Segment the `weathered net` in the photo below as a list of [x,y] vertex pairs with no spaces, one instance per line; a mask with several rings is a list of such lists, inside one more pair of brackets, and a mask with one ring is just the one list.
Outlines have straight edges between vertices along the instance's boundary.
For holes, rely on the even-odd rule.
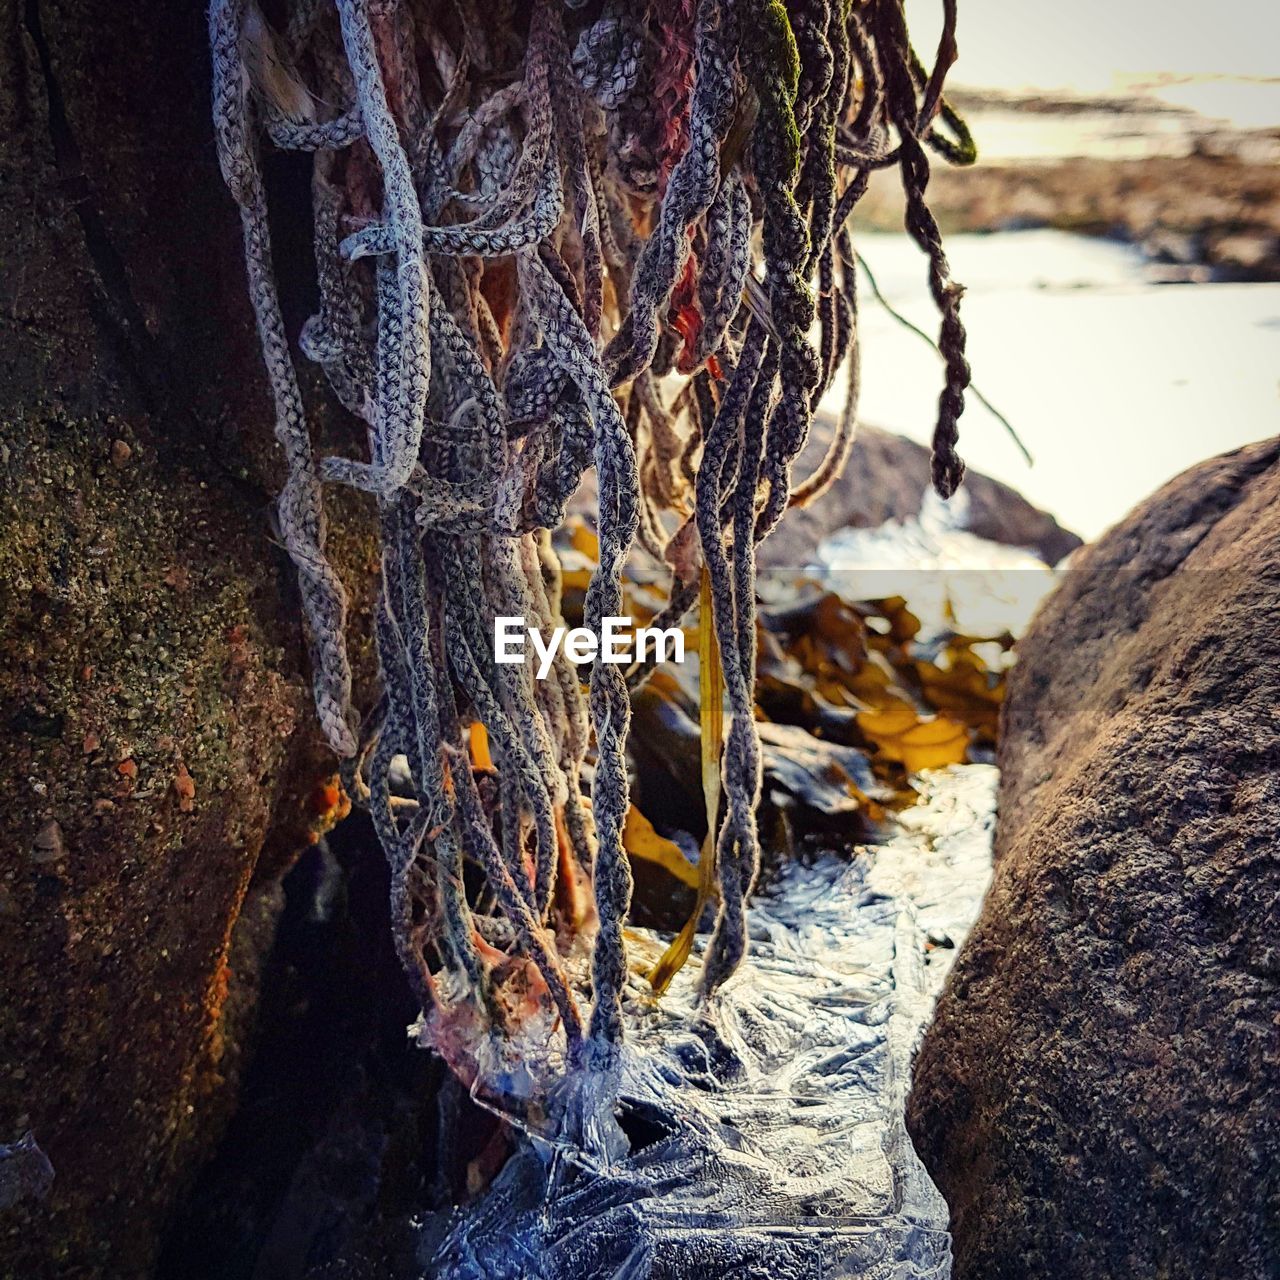
[[[972,143],[941,93],[954,54],[955,0],[944,0],[944,35],[929,73],[909,45],[901,0],[531,0],[290,0],[268,17],[250,0],[214,0],[210,13],[216,137],[223,174],[241,211],[249,282],[287,466],[278,526],[297,569],[313,655],[316,710],[354,799],[367,804],[391,868],[393,929],[400,956],[427,1017],[428,1037],[472,1086],[516,1093],[532,1036],[546,1076],[521,1087],[537,1101],[564,1075],[610,1077],[623,1034],[624,926],[632,885],[626,853],[628,690],[649,672],[595,661],[585,707],[575,669],[561,651],[548,681],[494,659],[493,618],[516,615],[549,630],[560,618],[561,583],[550,537],[589,466],[596,467],[600,558],[585,599],[586,626],[623,612],[622,569],[635,541],[672,567],[669,603],[657,623],[679,621],[708,584],[730,716],[722,767],[724,803],[714,841],[719,907],[699,986],[708,999],[741,962],[759,850],[760,749],[752,713],[755,652],[755,548],[792,504],[810,501],[837,479],[853,445],[859,361],[855,261],[847,222],[874,169],[900,168],[908,229],[926,254],[946,368],[933,449],[933,484],[948,497],[964,474],[955,446],[968,374],[955,286],[925,199],[929,146],[954,162],[972,159]],[[367,432],[363,456],[316,459],[274,280],[262,164],[263,145],[310,154],[318,306],[297,343]],[[382,579],[375,620],[383,695],[365,725],[352,711],[344,590],[325,554],[324,483],[371,492],[381,513]],[[847,362],[850,392],[828,456],[811,476],[792,476],[818,401]],[[472,768],[472,725],[484,725],[496,770]]]

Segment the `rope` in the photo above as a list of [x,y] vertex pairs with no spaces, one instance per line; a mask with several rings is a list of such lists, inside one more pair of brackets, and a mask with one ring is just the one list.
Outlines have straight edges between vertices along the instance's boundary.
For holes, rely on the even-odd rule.
[[[716,846],[720,904],[701,979],[708,1000],[741,962],[759,851],[760,746],[754,725],[756,548],[790,505],[808,501],[837,481],[853,447],[860,352],[851,214],[873,171],[897,165],[906,196],[906,226],[926,254],[946,373],[934,438],[933,483],[948,497],[964,472],[954,447],[969,374],[955,286],[926,199],[929,148],[958,163],[973,159],[972,141],[942,93],[955,50],[955,0],[944,0],[944,35],[928,75],[908,42],[901,0],[606,0],[596,8],[543,0],[497,7],[490,22],[467,0],[433,7],[410,0],[290,0],[278,35],[252,0],[212,0],[213,122],[222,174],[241,212],[248,282],[287,468],[278,506],[282,539],[296,567],[312,655],[317,713],[353,797],[368,806],[392,871],[392,921],[398,953],[425,1011],[470,1012],[500,1042],[515,1035],[532,999],[558,1026],[569,1061],[608,1067],[622,1041],[628,969],[622,933],[633,885],[621,834],[628,807],[629,692],[651,672],[595,660],[585,701],[574,665],[560,652],[547,681],[494,659],[493,619],[521,615],[545,632],[561,623],[561,574],[549,539],[590,465],[597,471],[600,558],[585,597],[586,626],[624,612],[623,571],[635,541],[672,566],[670,598],[654,623],[675,626],[694,604],[705,565],[730,715]],[[296,337],[356,426],[347,453],[316,461],[274,280],[261,153],[262,146],[310,154],[317,307]],[[382,570],[375,629],[383,692],[374,716],[356,723],[345,642],[346,594],[325,554],[324,482],[367,490],[379,506]],[[806,481],[791,479],[820,396],[849,363],[849,400],[827,457]],[[468,751],[474,725],[483,724],[496,772],[478,767]]]

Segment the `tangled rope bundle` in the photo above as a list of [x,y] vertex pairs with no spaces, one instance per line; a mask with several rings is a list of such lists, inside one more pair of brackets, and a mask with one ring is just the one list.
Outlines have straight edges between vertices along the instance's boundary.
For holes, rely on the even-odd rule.
[[[759,846],[760,748],[754,725],[755,549],[791,505],[812,500],[837,479],[853,445],[858,359],[855,259],[846,222],[875,168],[900,168],[910,232],[927,256],[947,370],[932,451],[934,486],[948,497],[962,478],[955,431],[969,377],[955,286],[925,196],[929,146],[954,162],[972,160],[972,143],[941,93],[954,54],[955,0],[948,0],[936,65],[927,74],[909,45],[901,0],[494,0],[481,13],[475,0],[291,0],[273,28],[252,0],[213,0],[210,16],[216,137],[223,174],[241,212],[249,283],[288,471],[277,509],[283,540],[297,568],[314,661],[316,709],[353,797],[367,804],[392,870],[393,927],[400,958],[456,1069],[473,1078],[479,1070],[449,1026],[500,1048],[537,1009],[571,1065],[610,1063],[623,1036],[624,928],[632,881],[623,842],[629,690],[649,673],[595,661],[586,709],[574,667],[560,653],[550,680],[493,660],[493,618],[518,614],[547,629],[560,617],[560,572],[549,539],[589,466],[598,472],[600,558],[585,599],[586,626],[622,612],[622,568],[636,539],[673,569],[664,625],[682,618],[707,583],[731,720],[722,766],[724,806],[715,843],[720,909],[700,981],[709,997],[741,961]],[[274,280],[261,156],[262,138],[278,149],[310,152],[318,308],[297,344],[367,431],[367,457],[315,459]],[[322,484],[347,484],[375,495],[381,518],[382,580],[375,624],[384,693],[369,724],[356,722],[344,638],[347,597],[326,555]],[[824,462],[799,483],[792,474],[819,399],[848,360],[849,400]],[[472,767],[472,725],[485,726],[496,770]],[[595,738],[589,807],[581,792]],[[407,766],[412,798],[392,779]]]

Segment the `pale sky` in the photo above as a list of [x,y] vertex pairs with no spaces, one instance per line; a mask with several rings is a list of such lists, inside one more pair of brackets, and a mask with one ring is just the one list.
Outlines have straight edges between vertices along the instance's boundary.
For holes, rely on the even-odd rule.
[[[1280,78],[1280,4],[1273,0],[1075,0],[959,0],[958,42],[961,56],[952,72],[953,83],[985,87],[1067,89],[1088,93],[1111,91],[1128,76],[1157,72],[1191,75],[1224,74],[1239,77]],[[926,64],[931,62],[942,14],[941,0],[906,0],[915,45]]]

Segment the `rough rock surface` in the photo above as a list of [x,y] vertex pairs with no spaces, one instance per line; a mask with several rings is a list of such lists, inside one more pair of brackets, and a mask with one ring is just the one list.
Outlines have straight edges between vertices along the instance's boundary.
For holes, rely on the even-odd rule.
[[[244,291],[237,218],[219,178],[209,139],[206,37],[201,5],[119,6],[107,0],[33,0],[4,7],[0,25],[0,565],[0,1077],[0,1146],[30,1130],[56,1172],[47,1198],[25,1197],[0,1218],[0,1278],[131,1277],[146,1273],[160,1224],[219,1131],[233,1094],[262,953],[273,933],[281,872],[306,837],[315,783],[333,767],[315,733],[291,569],[270,540],[268,512],[278,464],[261,364]],[[372,543],[349,502],[333,523],[334,554],[358,601],[369,595]],[[283,273],[306,245],[283,246]],[[289,299],[293,329],[303,302]]]
[[916,1143],[951,1207],[958,1280],[1052,1275],[1067,1280],[1137,1276],[1262,1280],[1280,1272],[1280,954],[1275,935],[1280,899],[1280,439],[1207,461],[1173,481],[1085,552],[1021,641],[1005,704],[995,879],[982,914],[957,963],[917,1062],[908,1121]]

